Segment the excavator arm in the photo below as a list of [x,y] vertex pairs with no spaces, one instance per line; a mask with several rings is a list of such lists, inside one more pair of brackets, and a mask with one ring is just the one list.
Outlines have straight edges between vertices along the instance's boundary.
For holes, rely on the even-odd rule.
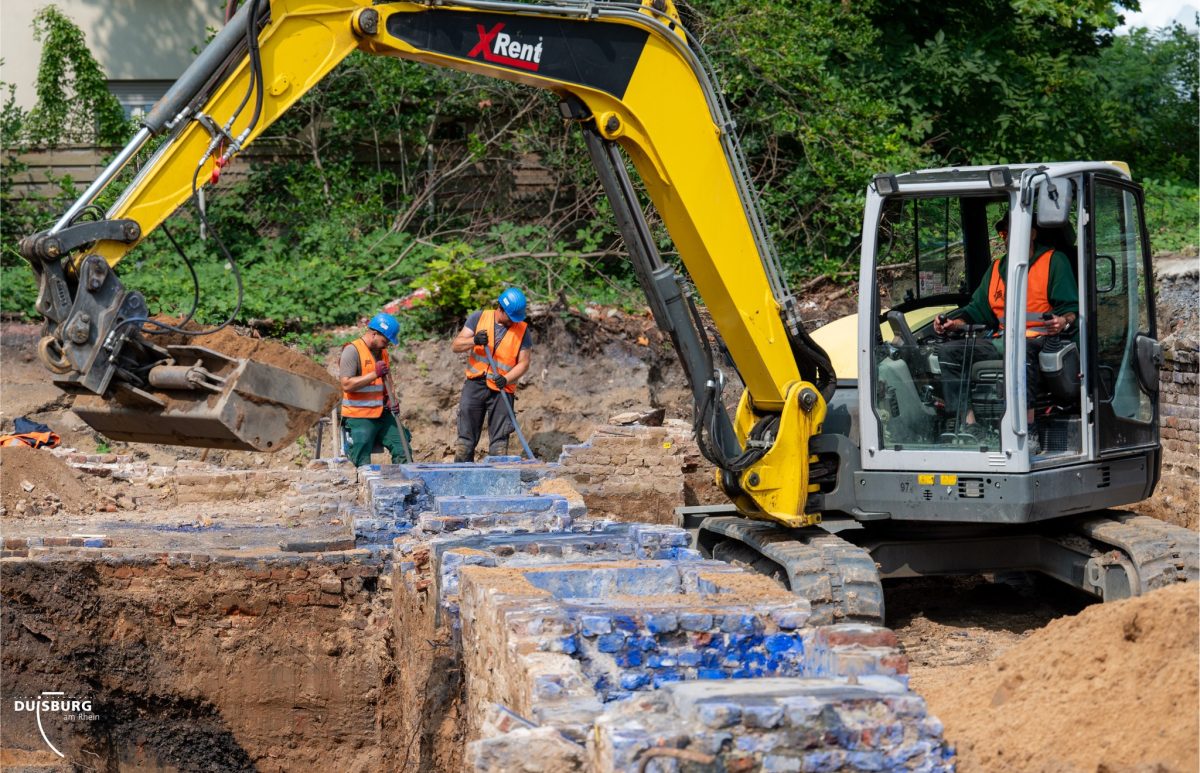
[[[135,139],[51,231],[26,239],[25,254],[40,272],[50,339],[44,355],[73,365],[69,331],[79,322],[67,295],[80,296],[92,272],[103,274],[149,233],[354,49],[513,81],[553,92],[561,98],[562,117],[579,124],[658,325],[670,335],[679,352],[696,401],[698,437],[705,455],[718,466],[721,485],[744,513],[795,527],[820,519],[805,506],[811,491],[808,440],[820,431],[834,376],[827,357],[805,332],[780,269],[723,100],[669,0],[646,0],[642,3],[562,2],[551,5],[483,1],[444,5],[340,0],[258,0],[243,7],[147,118]],[[631,162],[668,231],[747,389],[732,420],[720,401],[723,380],[691,298],[673,269],[660,259],[623,158]],[[78,219],[125,163],[154,135],[171,135],[98,223]],[[139,348],[146,335],[127,323],[115,338],[109,330],[92,363],[112,358],[112,346]],[[92,376],[87,388],[103,396],[112,380]],[[141,306],[127,310],[127,320],[145,311],[139,295],[130,293]],[[88,362],[68,372],[88,381]]]

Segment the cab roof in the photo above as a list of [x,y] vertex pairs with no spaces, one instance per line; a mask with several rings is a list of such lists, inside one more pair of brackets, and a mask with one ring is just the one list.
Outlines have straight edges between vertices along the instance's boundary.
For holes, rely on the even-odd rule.
[[1052,177],[1061,177],[1090,172],[1111,176],[1126,180],[1132,180],[1128,167],[1122,162],[1068,161],[1031,164],[1001,164],[986,166],[943,167],[915,171],[896,175],[897,182],[902,185],[941,183],[980,183],[986,185],[988,181],[988,174],[993,170],[1007,168],[1015,182],[1025,170],[1044,170]]

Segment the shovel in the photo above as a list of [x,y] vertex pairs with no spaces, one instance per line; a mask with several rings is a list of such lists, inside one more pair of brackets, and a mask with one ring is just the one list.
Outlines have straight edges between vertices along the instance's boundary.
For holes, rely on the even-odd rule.
[[[506,396],[506,392],[502,389],[500,390],[499,400],[503,403],[527,457],[529,459],[533,461],[537,461],[525,439],[517,422],[512,405]],[[486,343],[483,347],[491,372],[500,373],[493,360],[491,349]]]

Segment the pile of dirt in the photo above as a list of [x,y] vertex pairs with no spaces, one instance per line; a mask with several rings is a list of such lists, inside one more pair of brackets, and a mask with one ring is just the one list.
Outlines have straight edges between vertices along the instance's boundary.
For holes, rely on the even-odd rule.
[[98,495],[84,475],[74,470],[63,461],[46,450],[34,449],[24,445],[0,447],[0,503],[6,516],[49,515],[62,511],[71,513],[90,512],[96,509]]
[[998,770],[1051,771],[1108,771],[1119,770],[1194,771],[1200,768],[1200,746],[1196,732],[1200,675],[1197,659],[1200,619],[1197,585],[1187,584],[1155,591],[1146,596],[1087,608],[1077,616],[1057,619],[987,664],[933,671],[913,685],[926,699],[932,713],[944,720],[946,739],[957,745],[961,771]]
[[[213,333],[201,336],[190,336],[174,333],[152,336],[150,341],[159,346],[183,345],[204,347],[237,359],[248,359],[338,386],[339,382],[324,366],[301,353],[277,341],[242,335],[230,326]],[[185,329],[197,330],[202,328],[194,323],[189,323]],[[173,324],[175,320],[160,318],[166,324]]]

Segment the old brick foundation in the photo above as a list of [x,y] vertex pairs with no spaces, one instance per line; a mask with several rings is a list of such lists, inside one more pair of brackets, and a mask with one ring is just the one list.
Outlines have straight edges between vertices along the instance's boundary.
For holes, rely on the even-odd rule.
[[[542,492],[563,467],[505,461],[490,464],[364,467],[349,487],[338,470],[302,474],[291,482],[286,507],[310,514],[307,520],[204,528],[106,525],[104,534],[7,536],[0,572],[5,642],[2,669],[5,695],[34,700],[49,692],[89,700],[88,718],[49,710],[40,716],[47,737],[64,756],[46,762],[109,770],[136,768],[192,770],[536,770],[625,771],[674,769],[681,761],[739,770],[948,770],[952,754],[920,698],[907,689],[907,662],[890,630],[869,625],[810,626],[810,605],[755,574],[698,556],[683,531],[655,512],[642,522],[592,517],[577,496]],[[3,707],[3,750],[46,755],[36,713],[8,700]],[[670,434],[636,428],[622,436],[669,452]],[[242,480],[191,480],[188,485],[231,487]]]

